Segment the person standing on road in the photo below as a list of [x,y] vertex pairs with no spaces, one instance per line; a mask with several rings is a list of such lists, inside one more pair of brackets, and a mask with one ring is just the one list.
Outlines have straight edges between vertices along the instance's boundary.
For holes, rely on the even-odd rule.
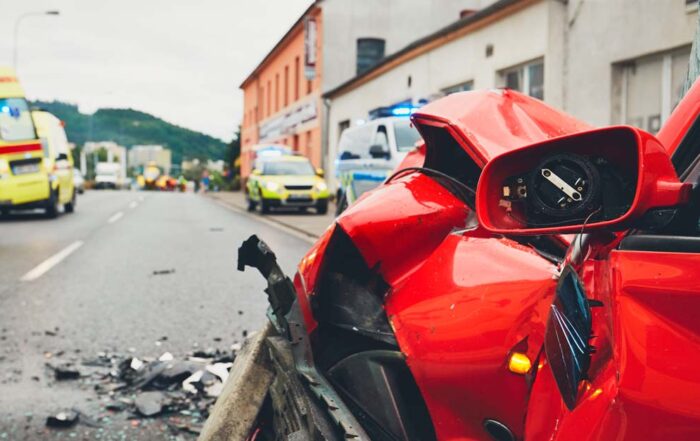
[[204,170],[202,174],[201,185],[201,191],[203,192],[207,192],[209,188],[210,180],[209,174],[208,170]]

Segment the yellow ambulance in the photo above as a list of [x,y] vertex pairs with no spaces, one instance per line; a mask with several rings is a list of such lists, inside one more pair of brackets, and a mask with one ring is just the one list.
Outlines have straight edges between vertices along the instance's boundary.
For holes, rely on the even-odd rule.
[[43,154],[43,168],[47,174],[52,195],[46,206],[47,214],[54,216],[58,211],[58,207],[63,206],[65,213],[71,213],[75,210],[77,193],[74,181],[74,160],[71,153],[63,122],[52,114],[42,110],[33,110],[32,114],[37,134],[41,142]]
[[56,177],[52,170],[48,170],[44,162],[44,149],[37,133],[33,119],[22,89],[13,70],[0,66],[0,216],[12,210],[42,208],[49,217],[57,216],[59,204],[64,204],[69,211],[72,207],[67,206],[69,200],[61,200]]

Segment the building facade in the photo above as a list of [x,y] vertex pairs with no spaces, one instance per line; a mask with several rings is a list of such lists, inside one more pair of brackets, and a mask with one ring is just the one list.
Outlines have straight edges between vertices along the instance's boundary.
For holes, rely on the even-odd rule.
[[333,159],[337,153],[337,143],[343,129],[366,122],[372,110],[382,107],[410,103],[416,107],[450,93],[475,89],[507,87],[529,94],[595,125],[622,123],[632,124],[653,132],[657,131],[678,101],[679,92],[685,78],[690,47],[697,23],[696,2],[682,0],[500,0],[485,5],[477,11],[391,54],[372,68],[326,92],[324,97],[328,112],[328,131],[325,139],[328,175],[333,176]]
[[369,69],[387,54],[400,49],[418,36],[427,34],[458,19],[460,14],[477,9],[490,0],[441,0],[439,9],[431,0],[354,0],[350,2],[338,0],[316,0],[303,14],[240,86],[244,95],[244,112],[241,131],[241,174],[244,178],[249,174],[255,146],[262,144],[281,144],[289,146],[294,151],[309,157],[315,166],[322,168],[327,161],[322,146],[327,130],[326,110],[322,94],[343,82]]

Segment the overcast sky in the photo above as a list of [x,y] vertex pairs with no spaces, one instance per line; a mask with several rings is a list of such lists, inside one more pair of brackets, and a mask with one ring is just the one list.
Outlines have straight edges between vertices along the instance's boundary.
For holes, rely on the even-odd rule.
[[12,65],[13,31],[16,18],[26,11],[60,10],[60,16],[28,17],[21,22],[18,43],[20,79],[29,99],[60,100],[78,104],[83,111],[91,112],[100,107],[129,107],[151,113],[170,122],[213,135],[227,141],[231,139],[242,115],[242,95],[238,86],[309,5],[312,0],[0,0],[0,65]]

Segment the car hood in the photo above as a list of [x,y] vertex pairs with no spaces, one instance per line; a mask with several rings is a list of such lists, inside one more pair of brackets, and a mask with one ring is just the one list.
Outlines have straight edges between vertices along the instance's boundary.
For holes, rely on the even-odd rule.
[[273,176],[269,175],[264,175],[260,177],[260,181],[269,182],[275,182],[279,184],[286,185],[313,185],[318,182],[323,180],[320,177],[311,175],[302,176],[298,175],[277,175]]
[[[423,107],[411,117],[419,132],[426,126],[446,127],[481,168],[491,159],[500,154],[549,139],[590,129],[590,125],[550,106],[539,100],[512,90],[482,90],[452,94]],[[440,147],[430,144],[430,137],[424,137],[428,150]]]

